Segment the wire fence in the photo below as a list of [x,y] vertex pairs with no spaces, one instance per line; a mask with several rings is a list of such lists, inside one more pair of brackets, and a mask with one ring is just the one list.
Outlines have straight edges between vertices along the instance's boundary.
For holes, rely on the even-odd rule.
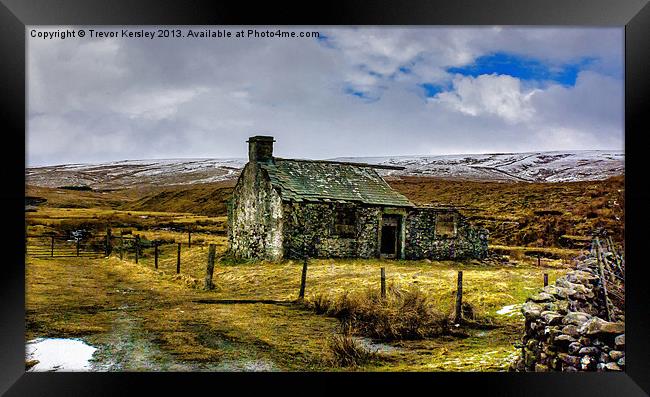
[[602,298],[608,320],[614,320],[620,315],[616,313],[624,313],[625,307],[625,261],[623,249],[615,245],[611,237],[604,234],[594,236],[591,244],[590,255],[595,258],[598,266],[598,273],[603,292]]
[[[128,234],[122,232],[117,236],[112,234],[108,228],[105,235],[74,235],[34,234],[26,236],[26,255],[41,258],[73,257],[96,258],[114,255],[123,260],[129,260],[141,264],[146,257],[146,265],[159,269],[180,274],[182,268],[187,275],[201,277],[205,272],[205,267],[197,263],[182,263],[182,255],[185,249],[198,244],[192,241],[192,231],[187,231],[187,240],[183,242],[167,240],[150,240],[138,235]],[[608,320],[616,319],[617,313],[624,313],[625,299],[625,260],[622,248],[615,245],[611,237],[601,234],[593,237],[589,256],[596,259],[599,277],[603,292],[602,300],[606,308]],[[303,261],[303,267],[300,297],[304,296],[307,263],[310,258],[307,241],[290,248],[290,255]],[[544,286],[548,285],[548,274],[543,273]],[[211,260],[214,262],[214,253]]]
[[34,257],[102,257],[105,253],[106,243],[104,238],[92,238],[74,237],[58,235],[26,235],[26,255]]
[[187,230],[187,239],[183,242],[166,239],[148,239],[143,236],[133,234],[129,232],[122,232],[118,235],[113,235],[109,228],[106,233],[101,235],[87,233],[49,234],[26,234],[26,256],[40,258],[55,258],[70,257],[99,258],[114,255],[123,260],[129,260],[139,264],[145,259],[158,269],[159,265],[164,266],[166,271],[175,271],[178,275],[181,270],[181,257],[184,250],[193,246],[203,246],[202,240],[192,241],[192,230]]

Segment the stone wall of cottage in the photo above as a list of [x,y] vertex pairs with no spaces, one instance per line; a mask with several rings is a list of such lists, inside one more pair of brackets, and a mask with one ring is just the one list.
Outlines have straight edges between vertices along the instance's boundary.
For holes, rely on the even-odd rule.
[[228,232],[229,250],[230,254],[237,258],[252,259],[264,258],[274,260],[282,259],[283,252],[283,218],[281,198],[257,163],[251,162],[246,165],[233,192],[233,197],[228,208],[228,217],[229,223]]
[[[383,212],[406,214],[403,218],[405,231],[404,258],[413,260],[424,259],[445,259],[484,258],[487,254],[487,230],[473,228],[460,214],[456,213],[456,235],[452,238],[443,238],[435,235],[435,224],[440,210],[428,208],[413,208],[406,210],[388,209],[378,206],[368,206],[355,203],[297,202],[283,202],[278,192],[273,188],[264,170],[252,161],[244,169],[233,192],[233,197],[228,208],[228,237],[230,254],[237,258],[279,260],[283,258],[301,258],[305,255],[316,258],[343,258],[347,257],[374,258],[379,256],[379,234]],[[354,236],[341,236],[334,231],[337,214],[340,210],[351,211],[355,214]]]
[[[358,257],[363,258],[377,257],[379,251],[378,242],[378,227],[381,211],[379,207],[368,207],[350,203],[309,203],[305,202],[295,203],[285,202],[283,206],[284,218],[284,258],[302,258],[306,253],[309,257],[324,258]],[[340,237],[335,232],[335,225],[336,215],[338,210],[347,210],[352,211],[356,214],[355,237]]]
[[591,256],[581,260],[576,269],[557,279],[554,285],[547,286],[541,292],[530,297],[521,309],[525,319],[525,333],[522,340],[521,355],[511,364],[511,370],[544,372],[549,371],[620,371],[625,369],[625,341],[623,315],[616,310],[611,314],[616,321],[605,321],[606,316],[601,279],[598,275],[598,260]]
[[482,258],[487,257],[488,243],[488,234],[487,230],[472,227],[462,215],[456,212],[456,237],[445,238],[436,235],[435,230],[436,221],[441,214],[447,214],[451,212],[433,208],[417,208],[409,210],[406,220],[406,235],[405,258],[415,260],[428,258],[436,260],[447,259]]

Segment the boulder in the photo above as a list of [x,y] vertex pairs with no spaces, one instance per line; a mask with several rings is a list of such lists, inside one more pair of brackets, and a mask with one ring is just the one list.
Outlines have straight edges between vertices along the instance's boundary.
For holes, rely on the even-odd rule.
[[531,301],[538,303],[545,302],[552,302],[556,300],[557,299],[550,294],[543,292],[541,292],[533,295],[527,299]]
[[625,334],[621,334],[623,335],[620,335],[615,338],[615,344],[617,349],[621,349],[621,350],[625,348]]
[[547,337],[545,338],[547,342],[550,342],[551,338],[556,336],[557,335],[561,334],[561,332],[560,327],[552,325],[548,325],[544,327],[544,330],[543,335]]
[[525,367],[524,360],[520,357],[514,361],[510,364],[509,371],[510,372],[521,372],[525,371]]
[[543,311],[552,311],[557,312],[562,314],[566,314],[569,309],[569,302],[566,300],[557,300],[552,302],[543,302],[539,304]]
[[595,356],[599,354],[601,352],[600,351],[597,347],[591,346],[587,346],[581,348],[578,353],[580,355],[588,355]]
[[543,353],[547,355],[548,356],[554,356],[557,354],[555,346],[548,344],[544,344],[542,349]]
[[537,348],[538,343],[537,340],[533,339],[530,339],[526,344],[526,348],[529,350],[536,350]]
[[599,362],[602,363],[606,363],[610,361],[610,358],[608,354],[604,352],[601,352],[599,356]]
[[625,358],[624,356],[618,360],[617,363],[619,366],[624,367],[625,365]]
[[549,372],[549,370],[548,366],[541,364],[537,363],[536,365],[535,363],[535,372]]
[[569,282],[582,284],[584,285],[591,284],[591,282],[597,280],[598,278],[597,276],[590,272],[582,270],[576,270],[567,274],[566,278]]
[[536,360],[536,355],[534,352],[527,349],[524,349],[524,358],[525,366],[527,367],[531,367],[535,364]]
[[561,370],[563,366],[567,365],[563,363],[558,357],[554,357],[551,361],[551,368],[555,370]]
[[621,371],[621,369],[618,364],[613,362],[610,362],[605,364],[605,369],[606,367],[607,371]]
[[587,313],[582,312],[578,312],[572,311],[573,312],[568,312],[567,314],[562,321],[562,323],[568,325],[570,324],[579,326],[581,325],[592,318],[592,316]]
[[609,334],[619,334],[624,332],[625,327],[624,323],[618,323],[610,322],[603,320],[598,317],[594,317],[589,320],[580,326],[579,332],[584,335]]
[[581,344],[578,342],[573,342],[569,344],[568,349],[569,354],[576,355],[574,354],[578,354],[579,350],[582,348],[582,344]]
[[595,369],[597,363],[595,359],[587,354],[580,359],[581,370],[587,371]]
[[558,353],[558,358],[570,366],[572,366],[576,367],[580,366],[580,357],[575,356],[564,353]]
[[568,335],[576,337],[580,335],[578,331],[578,327],[575,325],[570,324],[565,326],[562,329],[562,333]]
[[570,282],[565,278],[560,278],[556,280],[556,287],[560,287],[566,290],[569,296],[578,293],[587,295],[592,291],[584,286],[585,285]]
[[554,338],[554,343],[555,343],[562,346],[566,346],[576,341],[576,339],[571,336],[563,334],[560,334]]
[[552,295],[558,298],[563,299],[567,299],[568,295],[566,289],[553,285],[549,285],[543,288],[544,292]]
[[562,314],[565,315],[568,313],[569,309],[569,302],[566,300],[559,300],[553,303],[553,308],[548,310],[552,310]]
[[613,350],[609,352],[609,357],[610,357],[612,361],[617,361],[621,358],[624,357],[625,353],[621,351],[617,350]]
[[521,309],[522,313],[526,318],[531,319],[535,319],[540,317],[543,310],[542,308],[543,307],[538,304],[531,301],[528,301],[523,304]]
[[563,316],[557,313],[558,312],[549,311],[545,311],[541,313],[541,317],[547,324],[552,325],[560,324],[562,320]]

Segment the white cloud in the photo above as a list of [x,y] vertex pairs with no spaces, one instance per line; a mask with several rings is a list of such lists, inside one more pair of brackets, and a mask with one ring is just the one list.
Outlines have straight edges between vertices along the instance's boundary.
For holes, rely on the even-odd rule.
[[[498,28],[440,28],[316,29],[328,35],[327,45],[313,39],[177,40],[130,40],[124,39],[47,41],[28,38],[28,164],[40,164],[144,158],[246,156],[246,137],[260,133],[276,135],[276,151],[280,156],[323,158],[356,155],[364,155],[616,148],[622,147],[622,79],[614,73],[622,59],[621,29],[519,29]],[[575,87],[552,85],[533,91],[517,79],[505,76],[455,77],[445,70],[450,66],[457,66],[494,51],[517,52],[558,64],[583,57],[598,57],[597,67],[579,74]],[[451,90],[427,102],[418,83],[450,84]],[[378,100],[370,102],[345,93],[346,88],[357,89]]]
[[453,89],[447,92],[443,92],[430,99],[431,102],[441,104],[470,116],[491,115],[496,115],[511,123],[522,122],[530,119],[536,110],[531,105],[531,98],[537,90],[526,92],[522,91],[519,79],[509,76],[492,74],[475,77],[457,75],[453,81]]
[[173,117],[178,111],[179,106],[190,101],[199,95],[207,91],[207,88],[190,88],[186,89],[159,89],[148,92],[136,92],[128,96],[125,101],[117,101],[108,106],[116,112],[128,115],[131,118],[142,118],[150,120],[158,120]]

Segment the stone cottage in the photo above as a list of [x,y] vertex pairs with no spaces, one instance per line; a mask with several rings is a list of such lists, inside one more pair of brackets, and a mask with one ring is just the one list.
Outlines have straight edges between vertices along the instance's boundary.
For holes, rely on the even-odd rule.
[[400,167],[345,162],[278,158],[273,156],[273,136],[255,136],[248,139],[249,159],[238,180],[228,207],[228,236],[230,253],[237,258],[252,258],[278,260],[283,258],[320,257],[337,257],[421,259],[483,258],[487,253],[487,230],[473,228],[455,208],[417,207],[404,196],[392,189],[378,173],[376,169],[404,169]]

